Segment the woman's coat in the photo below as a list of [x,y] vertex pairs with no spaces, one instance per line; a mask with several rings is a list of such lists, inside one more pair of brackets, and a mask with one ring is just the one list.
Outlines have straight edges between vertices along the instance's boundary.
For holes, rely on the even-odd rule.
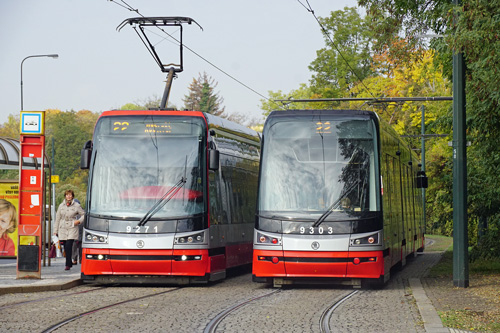
[[79,233],[79,225],[74,226],[74,221],[78,220],[81,223],[83,223],[84,217],[84,212],[79,203],[77,203],[74,199],[68,207],[65,199],[60,205],[58,209],[56,214],[55,233],[57,233],[59,240],[78,239]]

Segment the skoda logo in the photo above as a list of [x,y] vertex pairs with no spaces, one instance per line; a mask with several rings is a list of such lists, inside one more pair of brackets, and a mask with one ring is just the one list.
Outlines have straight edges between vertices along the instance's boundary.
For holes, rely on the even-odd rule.
[[320,246],[319,242],[315,241],[311,244],[311,248],[314,250],[318,250]]
[[137,248],[143,248],[145,244],[143,240],[138,240],[136,244]]

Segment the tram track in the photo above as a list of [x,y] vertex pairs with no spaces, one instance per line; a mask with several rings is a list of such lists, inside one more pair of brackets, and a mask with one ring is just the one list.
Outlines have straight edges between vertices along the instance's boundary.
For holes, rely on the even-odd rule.
[[221,312],[211,320],[205,328],[203,333],[215,333],[219,324],[223,321],[225,317],[226,317],[233,312],[246,305],[257,300],[270,296],[279,292],[281,292],[281,289],[278,289],[257,297],[251,298],[244,301],[238,303],[228,308]]
[[133,298],[122,301],[104,306],[103,307],[84,312],[71,317],[57,323],[49,327],[41,332],[45,333],[53,332],[69,323],[89,315],[112,308],[118,306],[128,303],[157,296],[176,291],[184,288],[182,287],[179,287],[156,293]]
[[355,290],[350,292],[346,295],[337,300],[323,312],[320,318],[320,332],[323,333],[331,333],[333,332],[330,327],[330,319],[334,311],[344,302],[359,292],[359,290]]

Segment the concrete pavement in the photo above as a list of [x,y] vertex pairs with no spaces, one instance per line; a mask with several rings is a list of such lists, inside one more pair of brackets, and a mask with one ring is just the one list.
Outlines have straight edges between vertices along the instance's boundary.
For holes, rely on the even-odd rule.
[[74,265],[69,271],[65,271],[65,258],[53,258],[49,267],[47,263],[44,268],[42,261],[41,279],[17,279],[17,261],[14,259],[0,259],[0,295],[4,294],[13,293],[31,292],[50,291],[68,289],[81,284],[80,275],[80,265]]

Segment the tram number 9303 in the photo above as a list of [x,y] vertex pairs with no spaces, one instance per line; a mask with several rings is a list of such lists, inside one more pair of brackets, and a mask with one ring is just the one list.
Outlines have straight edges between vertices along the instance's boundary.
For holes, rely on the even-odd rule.
[[320,227],[300,227],[299,229],[299,233],[302,234],[312,234],[310,235],[319,234],[319,235],[326,234],[333,234],[333,228],[331,227],[324,227],[326,228]]
[[152,228],[149,227],[151,226],[141,226],[135,225],[137,226],[127,226],[126,228],[126,232],[129,233],[149,233],[147,232],[154,233],[158,233],[158,226],[155,226]]

